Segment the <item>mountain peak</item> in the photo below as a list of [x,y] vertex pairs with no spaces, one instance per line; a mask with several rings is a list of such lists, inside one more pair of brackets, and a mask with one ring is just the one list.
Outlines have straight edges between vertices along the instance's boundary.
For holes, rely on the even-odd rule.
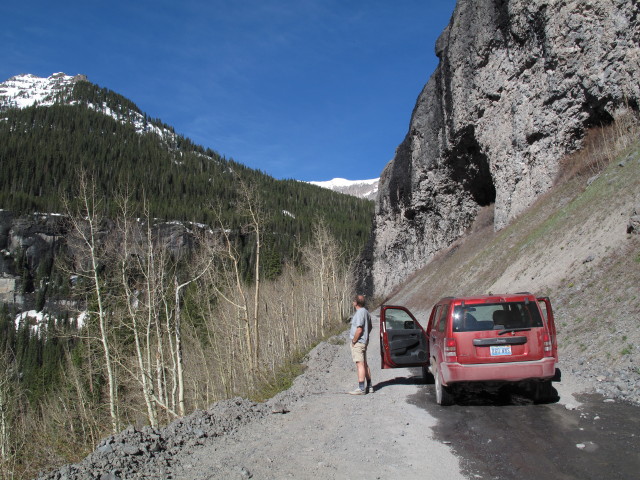
[[[13,108],[23,109],[34,106],[42,106],[46,107],[56,104],[83,105],[87,108],[111,117],[121,123],[133,125],[138,133],[145,133],[152,132],[168,142],[174,144],[176,140],[176,135],[159,122],[148,119],[134,104],[123,97],[112,92],[116,98],[109,101],[105,100],[107,90],[90,83],[85,74],[68,75],[63,72],[59,72],[45,78],[30,74],[21,74],[10,78],[4,82],[0,83],[0,112]],[[79,82],[86,82],[101,93],[87,97],[74,95],[74,86]]]
[[370,200],[375,200],[378,190],[379,178],[364,180],[349,180],[342,178],[336,178],[326,181],[315,181],[309,182],[310,184],[329,189],[338,192],[353,196]]
[[0,83],[0,110],[4,110],[10,108],[25,108],[36,104],[41,105],[51,105],[55,102],[59,95],[73,87],[74,84],[79,81],[87,81],[86,75],[80,74],[73,76],[67,75],[61,71],[45,78],[30,74],[21,74],[10,78],[4,82]]

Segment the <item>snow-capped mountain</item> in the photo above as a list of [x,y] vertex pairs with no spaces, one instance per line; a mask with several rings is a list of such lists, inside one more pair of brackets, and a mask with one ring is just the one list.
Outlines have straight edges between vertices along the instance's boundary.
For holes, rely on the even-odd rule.
[[[60,72],[45,78],[29,74],[20,74],[0,83],[0,111],[12,108],[25,108],[33,106],[50,106],[56,104],[76,104],[80,102],[73,100],[72,92],[76,83],[81,81],[88,82],[87,76],[80,74],[71,76]],[[151,122],[139,111],[128,109],[116,110],[110,107],[104,102],[100,104],[84,102],[86,107],[109,116],[122,123],[131,123],[139,133],[153,132],[169,142],[176,139],[174,133]]]
[[[0,83],[0,112],[13,108],[23,109],[33,106],[50,106],[56,104],[67,104],[72,105],[81,103],[88,108],[109,116],[122,123],[127,123],[133,125],[139,134],[151,132],[157,135],[170,146],[176,143],[176,134],[158,122],[152,122],[131,103],[128,107],[109,105],[105,102],[99,103],[84,100],[78,101],[73,94],[74,86],[79,82],[89,82],[88,78],[82,74],[71,76],[61,72],[45,78],[30,74],[20,74]],[[340,177],[327,181],[307,182],[312,184],[338,192],[365,199],[375,200],[377,193],[379,179],[361,180],[347,180]],[[2,117],[0,113],[0,122]]]
[[313,181],[308,183],[342,193],[357,197],[371,200],[375,200],[378,190],[379,178],[366,180],[349,180],[342,178],[335,178],[328,181]]
[[70,76],[63,73],[56,73],[47,78],[43,78],[30,74],[17,75],[0,84],[0,111],[9,108],[24,108],[35,105],[40,105],[45,106],[52,105],[57,102],[65,101],[70,90],[77,81],[87,81],[87,77],[83,75]]

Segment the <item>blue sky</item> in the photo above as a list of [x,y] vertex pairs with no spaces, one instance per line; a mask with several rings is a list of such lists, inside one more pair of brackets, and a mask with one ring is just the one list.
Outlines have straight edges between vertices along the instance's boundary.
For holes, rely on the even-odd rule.
[[4,19],[0,35],[0,82],[23,72],[45,77],[53,73],[86,74],[91,82],[118,92],[136,103],[144,112],[175,127],[177,132],[232,159],[278,178],[321,181],[337,177],[357,179],[377,178],[406,134],[415,100],[438,63],[434,51],[435,41],[450,19],[456,0],[232,0],[113,1],[75,0],[60,2],[27,0],[20,2],[1,2],[0,17]]

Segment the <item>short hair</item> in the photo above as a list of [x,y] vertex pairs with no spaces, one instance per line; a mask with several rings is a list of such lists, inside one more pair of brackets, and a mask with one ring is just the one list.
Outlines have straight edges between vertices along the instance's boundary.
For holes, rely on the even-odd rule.
[[355,295],[354,300],[352,301],[356,302],[357,305],[361,307],[364,307],[365,303],[365,296],[363,295]]

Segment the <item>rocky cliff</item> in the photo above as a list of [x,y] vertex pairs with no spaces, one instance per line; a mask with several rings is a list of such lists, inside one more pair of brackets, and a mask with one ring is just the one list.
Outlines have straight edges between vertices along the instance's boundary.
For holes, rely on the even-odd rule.
[[[69,218],[59,214],[48,214],[36,213],[29,215],[16,215],[11,212],[0,210],[0,303],[14,304],[24,310],[34,306],[34,286],[24,286],[25,278],[33,280],[37,277],[38,268],[43,261],[56,258],[61,255],[68,258],[79,258],[77,239],[73,239],[74,231]],[[202,232],[209,231],[206,226],[189,222],[162,222],[158,221],[152,227],[151,231],[154,242],[164,246],[175,259],[192,249],[196,239],[194,231]],[[118,232],[113,221],[105,220],[101,226],[98,241],[118,242]],[[66,305],[69,298],[56,299]]]
[[382,174],[372,235],[362,263],[362,290],[383,296],[409,274],[422,266],[437,252],[461,236],[473,221],[480,206],[495,204],[494,226],[500,230],[550,187],[556,176],[560,157],[579,148],[588,128],[613,122],[618,113],[629,108],[637,110],[640,97],[640,55],[639,2],[626,0],[459,0],[450,21],[435,45],[440,64],[419,96],[413,112],[408,133]]

